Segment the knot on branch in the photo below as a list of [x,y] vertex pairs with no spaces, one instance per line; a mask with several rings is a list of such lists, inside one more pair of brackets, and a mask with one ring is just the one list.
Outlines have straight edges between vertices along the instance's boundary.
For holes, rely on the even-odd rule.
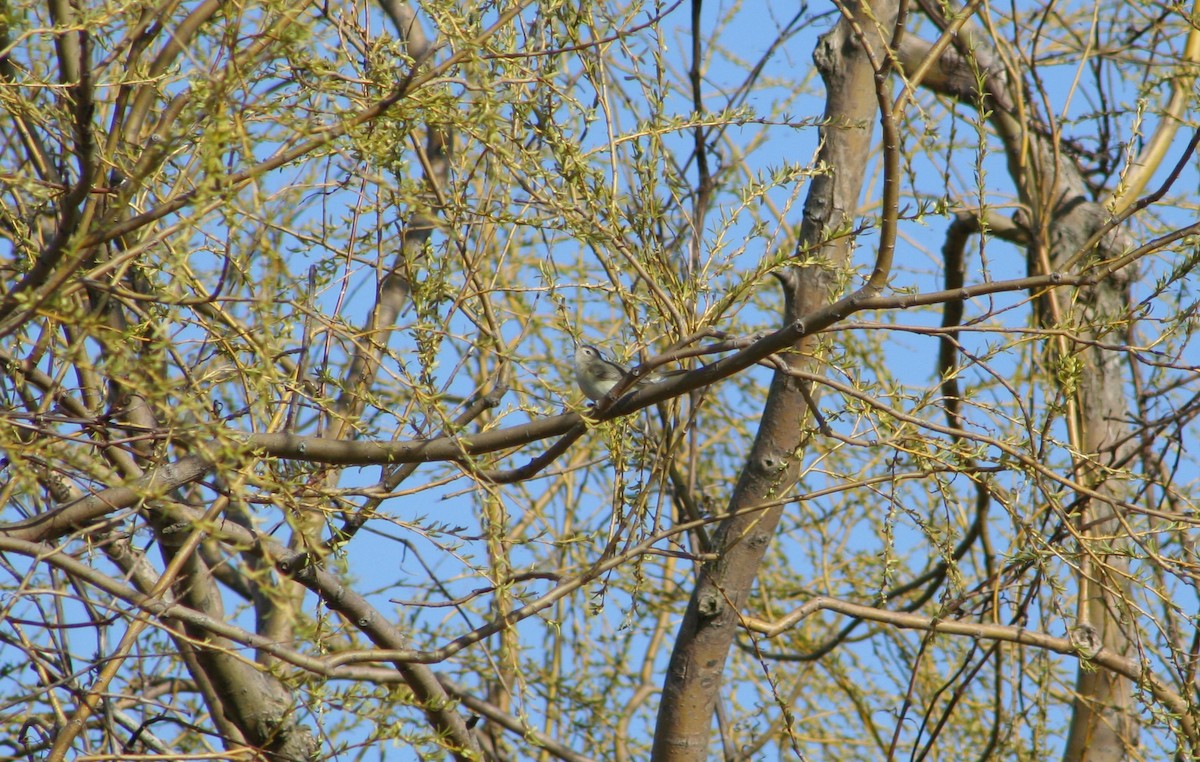
[[710,619],[716,617],[721,613],[722,605],[721,597],[714,592],[710,590],[699,595],[697,599],[697,612],[701,618]]
[[1089,623],[1084,622],[1071,629],[1069,633],[1070,642],[1080,656],[1085,659],[1092,659],[1099,653],[1103,646],[1103,642],[1097,629]]

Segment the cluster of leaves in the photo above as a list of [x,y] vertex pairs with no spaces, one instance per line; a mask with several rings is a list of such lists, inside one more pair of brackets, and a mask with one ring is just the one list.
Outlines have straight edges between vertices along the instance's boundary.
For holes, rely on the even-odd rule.
[[[1097,4],[1093,46],[1054,8],[980,11],[971,28],[994,58],[941,47],[947,71],[921,71],[915,51],[898,44],[885,60],[905,101],[895,143],[836,167],[813,157],[837,130],[864,129],[827,118],[807,61],[820,35],[856,16],[843,6],[763,22],[761,10],[685,11],[679,4],[450,3],[332,7],[270,2],[248,7],[201,3],[9,3],[0,22],[0,451],[0,736],[0,758],[268,753],[279,759],[368,757],[394,742],[426,755],[634,759],[650,753],[671,650],[694,587],[737,541],[726,522],[771,383],[800,385],[813,410],[802,420],[760,422],[796,431],[798,475],[754,511],[783,508],[726,668],[714,732],[731,760],[779,751],[877,760],[882,753],[980,749],[983,757],[1042,758],[1063,748],[1089,620],[1078,598],[1104,598],[1124,640],[1081,669],[1122,676],[1130,702],[1137,671],[1146,747],[1200,746],[1191,717],[1195,678],[1195,393],[1195,203],[1177,192],[1195,179],[1193,144],[1167,138],[1157,198],[1135,185],[1144,106],[1160,81],[1185,94],[1159,121],[1188,124],[1195,49],[1196,27],[1175,9]],[[861,288],[892,239],[901,239],[886,285],[781,354],[763,350],[784,308],[775,280],[815,271],[833,299]],[[630,367],[657,357],[686,371],[671,393],[593,411],[573,385],[575,343],[599,344]],[[859,213],[830,221],[817,245],[803,239],[800,222],[820,215],[819,188],[875,161],[901,197],[867,185]],[[1106,210],[1104,245],[1068,245],[1075,205]],[[929,3],[903,34],[947,41],[961,30]],[[1141,58],[1121,54],[1135,27],[1154,40]],[[1078,74],[1070,103],[1056,100],[1065,67]],[[978,624],[975,635],[937,628],[941,622]]]

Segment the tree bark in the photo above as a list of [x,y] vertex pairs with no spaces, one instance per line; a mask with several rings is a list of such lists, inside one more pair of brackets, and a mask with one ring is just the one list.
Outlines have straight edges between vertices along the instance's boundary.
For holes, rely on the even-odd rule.
[[[705,760],[727,656],[759,568],[784,509],[782,502],[798,478],[805,435],[804,420],[809,411],[801,381],[781,368],[774,374],[754,444],[728,504],[728,515],[712,538],[718,558],[703,565],[675,643],[664,684],[652,754],[653,760]],[[845,17],[820,41],[813,58],[828,89],[818,164],[830,169],[812,180],[797,246],[797,256],[810,260],[777,274],[784,291],[784,325],[791,324],[832,301],[833,274],[845,270],[852,250],[850,236],[834,235],[850,227],[855,219],[877,110],[876,71],[856,29],[864,31],[874,49],[882,50],[881,28],[890,40],[897,7],[891,0],[881,0],[869,6],[845,5],[853,17]],[[783,359],[789,368],[815,371],[817,366],[806,354],[813,350],[811,337],[803,337]]]
[[[1138,725],[1130,680],[1098,669],[1087,663],[1087,650],[1102,647],[1129,658],[1133,646],[1123,623],[1129,612],[1122,608],[1130,593],[1126,559],[1119,553],[1124,533],[1112,501],[1121,497],[1120,470],[1134,446],[1128,421],[1132,419],[1118,353],[1097,346],[1105,326],[1123,325],[1129,310],[1127,291],[1129,271],[1120,271],[1076,291],[1051,294],[1038,300],[1038,323],[1064,333],[1049,337],[1047,361],[1068,406],[1066,420],[1074,461],[1074,477],[1097,496],[1084,501],[1072,519],[1078,547],[1079,606],[1071,633],[1081,646],[1074,706],[1063,762],[1105,762],[1131,758],[1138,745]],[[1086,243],[1111,217],[1106,207],[1089,199],[1084,181],[1076,165],[1049,141],[1050,130],[1036,130],[1016,106],[1022,91],[985,46],[977,46],[968,51],[946,50],[922,82],[925,87],[975,105],[988,104],[991,121],[1004,144],[1009,170],[1024,208],[1017,221],[1028,232],[1027,264],[1031,275],[1067,270],[1086,271],[1089,263],[1115,258],[1125,251],[1124,237],[1111,232],[1086,252]],[[907,71],[918,68],[930,54],[930,44],[907,37],[897,55]],[[980,73],[985,84],[984,98],[977,91]]]

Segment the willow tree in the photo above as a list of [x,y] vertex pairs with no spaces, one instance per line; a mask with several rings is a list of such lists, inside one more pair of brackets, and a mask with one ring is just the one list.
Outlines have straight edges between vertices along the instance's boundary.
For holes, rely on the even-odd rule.
[[[1090,7],[843,3],[787,11],[632,3],[398,4],[56,3],[7,3],[0,14],[1,344],[0,684],[3,758],[382,758],[396,746],[412,757],[468,759],[963,758],[1098,760],[1200,755],[1196,708],[1195,416],[1196,106],[1200,14],[1184,7],[1098,0]],[[631,373],[608,397],[590,405],[575,384],[575,346],[598,345]],[[680,371],[639,385],[655,369]]]

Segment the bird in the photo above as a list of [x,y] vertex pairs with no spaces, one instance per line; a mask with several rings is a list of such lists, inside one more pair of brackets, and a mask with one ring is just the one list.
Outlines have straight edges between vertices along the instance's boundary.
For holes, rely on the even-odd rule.
[[[631,372],[621,365],[605,358],[599,349],[590,345],[579,345],[574,355],[576,378],[579,387],[588,398],[597,402],[602,399]],[[639,386],[660,382],[667,377],[663,374],[655,372],[639,378],[634,385]]]

